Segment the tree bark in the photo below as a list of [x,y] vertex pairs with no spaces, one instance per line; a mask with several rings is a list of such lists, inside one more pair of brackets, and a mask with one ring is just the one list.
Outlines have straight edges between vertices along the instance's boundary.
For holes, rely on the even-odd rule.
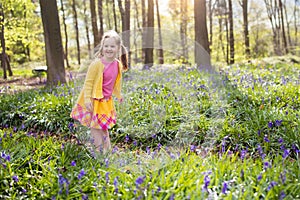
[[181,41],[182,51],[182,55],[185,63],[188,59],[187,40],[187,17],[188,19],[187,12],[187,0],[180,0],[180,33]]
[[146,9],[145,0],[141,0],[142,14],[142,59],[145,63],[146,47],[146,37],[147,35],[146,36],[147,30],[146,32],[147,24],[147,16]]
[[284,46],[285,53],[287,54],[289,52],[288,49],[286,35],[285,29],[284,16],[283,9],[282,0],[278,0],[279,2],[280,16],[282,31],[282,38]]
[[91,59],[92,58],[91,45],[89,33],[89,25],[88,21],[87,8],[86,1],[83,1],[83,5],[84,21],[86,34],[87,42],[88,49],[89,59]]
[[145,57],[144,68],[151,68],[153,65],[153,55],[154,37],[154,5],[153,0],[148,0],[148,5],[147,22],[146,41]]
[[118,28],[117,19],[116,10],[115,1],[113,1],[113,9],[114,23],[114,27],[116,32],[118,32]]
[[64,62],[63,55],[62,41],[58,13],[57,4],[56,0],[40,0],[41,13],[43,25],[45,44],[46,53],[47,75],[47,85],[57,85],[60,83],[66,83],[65,72]]
[[66,61],[67,68],[70,68],[70,66],[68,58],[68,36],[67,29],[66,20],[64,6],[63,0],[60,0],[61,4],[62,17],[63,23],[62,21],[64,29],[65,41],[64,57],[64,58]]
[[97,25],[97,18],[96,11],[95,0],[90,0],[90,4],[91,16],[92,29],[94,40],[94,47],[96,47],[100,42],[100,38]]
[[76,37],[76,41],[77,53],[77,61],[79,65],[81,64],[80,55],[80,46],[79,35],[78,24],[78,20],[76,6],[76,0],[72,0],[72,7],[73,15],[74,25]]
[[211,66],[208,37],[207,25],[206,14],[206,0],[194,0],[194,11],[195,31],[195,62],[198,68],[204,68],[211,67]]
[[242,0],[241,5],[243,12],[243,21],[244,37],[245,51],[246,59],[249,59],[250,57],[250,41],[249,37],[248,20],[248,0]]
[[164,58],[163,45],[162,40],[161,25],[160,16],[159,7],[158,0],[156,0],[156,10],[157,16],[158,30],[159,42],[158,57],[158,63],[160,64],[164,64]]
[[234,62],[234,58],[235,54],[234,49],[234,31],[233,18],[232,1],[233,0],[228,0],[229,16],[229,37],[230,53],[230,57],[229,64],[233,64]]
[[98,0],[98,7],[99,23],[100,23],[99,26],[100,27],[99,34],[99,38],[103,38],[102,37],[104,33],[103,20],[103,4],[102,0]]

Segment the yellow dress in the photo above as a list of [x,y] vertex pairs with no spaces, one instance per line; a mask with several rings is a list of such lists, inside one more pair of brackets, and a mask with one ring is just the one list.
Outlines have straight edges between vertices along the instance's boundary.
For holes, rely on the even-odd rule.
[[[112,128],[116,123],[116,113],[112,96],[105,99],[102,93],[102,88],[103,74],[104,66],[100,60],[97,60],[89,66],[84,85],[76,102],[71,112],[71,118],[79,121],[83,125],[92,128],[106,130]],[[120,99],[121,98],[121,90],[122,68],[122,63],[118,62],[119,71],[116,79],[113,91],[113,95]],[[92,111],[88,110],[85,105],[92,103],[93,107]]]

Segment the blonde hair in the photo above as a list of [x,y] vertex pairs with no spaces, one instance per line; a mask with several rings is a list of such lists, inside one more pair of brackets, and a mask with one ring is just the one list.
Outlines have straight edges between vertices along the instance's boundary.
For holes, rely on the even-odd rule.
[[98,49],[95,54],[95,57],[98,58],[103,56],[103,48],[104,40],[108,38],[114,38],[116,42],[116,43],[119,47],[120,51],[119,52],[119,59],[121,62],[123,66],[123,70],[127,70],[128,68],[128,53],[126,47],[124,46],[121,38],[117,32],[113,30],[110,30],[104,33],[100,43],[98,46]]

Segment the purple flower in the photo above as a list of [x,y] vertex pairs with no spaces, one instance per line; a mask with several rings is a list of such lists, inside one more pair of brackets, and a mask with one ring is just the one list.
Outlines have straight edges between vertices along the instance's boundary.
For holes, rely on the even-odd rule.
[[104,158],[106,159],[104,160],[106,168],[108,168],[109,164],[109,159],[108,158]]
[[270,190],[277,185],[277,182],[273,181],[269,184],[269,185],[267,189],[269,191]]
[[261,181],[262,177],[262,174],[259,174],[257,177],[257,181]]
[[76,166],[76,162],[74,160],[71,162],[71,166]]
[[105,176],[106,182],[106,184],[109,183],[109,172],[106,172]]
[[147,154],[150,154],[150,149],[147,145],[146,150]]
[[225,194],[226,194],[228,186],[227,182],[225,181],[223,182],[222,193]]
[[159,142],[157,145],[157,149],[160,150],[162,146]]
[[259,154],[263,161],[264,157],[265,159],[266,153],[265,155],[262,148],[259,144],[257,148],[257,149],[259,152]]
[[285,184],[286,178],[286,173],[284,170],[284,173],[280,173],[280,178],[282,182],[282,184]]
[[276,120],[275,122],[275,126],[278,127],[281,125],[283,120]]
[[208,191],[208,187],[210,183],[210,179],[208,175],[205,175],[204,180],[204,184],[202,188],[202,191]]
[[130,139],[128,134],[126,134],[125,139],[126,144],[129,140]]
[[134,140],[133,145],[136,146],[137,146],[137,142],[138,141]]
[[264,136],[264,141],[266,142],[270,142],[270,140],[269,140],[267,135]]
[[278,199],[283,200],[284,199],[286,195],[285,195],[284,191],[281,191],[280,194],[280,198]]
[[86,174],[84,170],[85,169],[81,169],[80,174],[79,172],[78,178],[79,180]]
[[271,128],[273,128],[273,122],[271,121],[268,122],[268,127]]
[[195,145],[190,145],[190,149],[192,152],[195,151],[196,148]]
[[284,159],[288,157],[290,153],[290,150],[289,149],[285,149],[283,155],[283,157]]
[[11,178],[16,182],[18,182],[19,181],[18,176],[15,176],[15,175]]
[[246,150],[242,150],[241,153],[241,158],[243,161],[247,153],[247,148]]
[[135,182],[136,183],[136,187],[138,187],[144,182],[145,176],[141,176],[137,178]]
[[264,163],[264,169],[266,169],[271,168],[271,164],[267,161],[265,162]]
[[113,184],[114,184],[115,189],[115,193],[118,193],[118,177],[119,176],[115,177]]
[[82,200],[88,200],[88,195],[87,194],[83,194],[82,196]]
[[282,144],[284,140],[282,139],[284,138],[279,138],[278,142],[281,144]]

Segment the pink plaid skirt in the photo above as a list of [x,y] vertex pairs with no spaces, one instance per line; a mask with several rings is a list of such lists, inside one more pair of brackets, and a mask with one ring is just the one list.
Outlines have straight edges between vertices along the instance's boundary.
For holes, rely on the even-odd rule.
[[72,110],[71,115],[72,118],[79,121],[82,125],[92,128],[98,129],[107,130],[113,127],[116,123],[116,114],[112,97],[111,97],[107,99],[105,98],[99,100],[94,98],[93,102],[93,111],[90,111],[86,109],[86,108],[80,101],[76,103]]

